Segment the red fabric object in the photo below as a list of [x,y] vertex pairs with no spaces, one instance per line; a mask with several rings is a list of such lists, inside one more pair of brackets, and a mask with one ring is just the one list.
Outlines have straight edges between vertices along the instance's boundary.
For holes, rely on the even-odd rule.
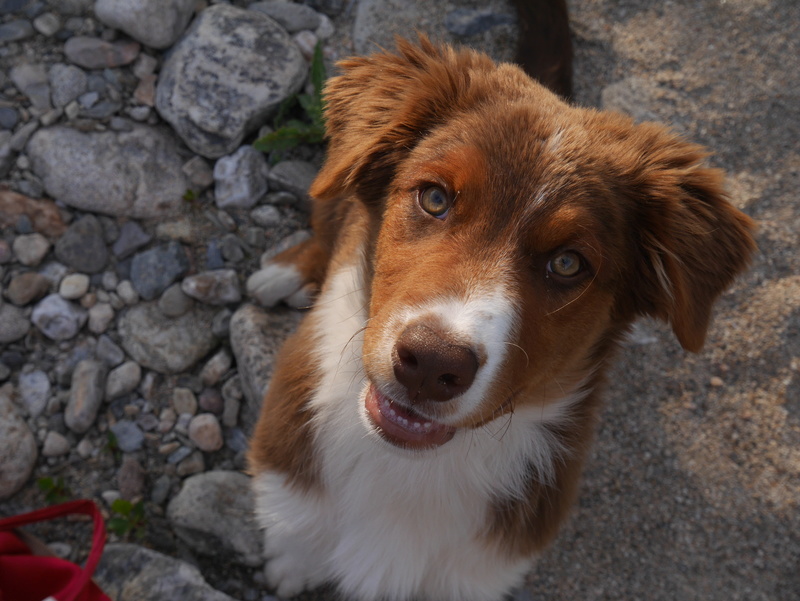
[[[0,601],[111,601],[92,581],[91,577],[101,557],[106,537],[105,525],[96,504],[89,500],[78,500],[46,508],[25,514],[0,520]],[[83,568],[65,560],[55,557],[33,555],[29,547],[13,532],[13,528],[73,514],[83,514],[93,518],[94,528],[91,551]]]

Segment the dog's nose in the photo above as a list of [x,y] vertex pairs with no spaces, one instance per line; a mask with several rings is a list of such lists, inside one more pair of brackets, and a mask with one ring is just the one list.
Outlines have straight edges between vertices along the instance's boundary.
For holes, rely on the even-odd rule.
[[406,328],[396,341],[393,351],[393,368],[396,379],[407,389],[411,403],[428,400],[435,401],[447,401],[467,390],[472,383],[478,368],[478,360],[473,350],[466,346],[455,344],[445,339],[430,328],[416,323]]

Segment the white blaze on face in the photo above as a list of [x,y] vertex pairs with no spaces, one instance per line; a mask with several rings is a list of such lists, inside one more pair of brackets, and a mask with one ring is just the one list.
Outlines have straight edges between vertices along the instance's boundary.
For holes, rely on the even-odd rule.
[[[411,324],[429,324],[448,339],[472,349],[479,361],[480,365],[472,385],[460,396],[452,400],[458,406],[445,422],[456,422],[478,412],[481,404],[494,381],[505,358],[518,316],[516,307],[505,287],[498,285],[491,289],[470,289],[461,297],[448,297],[429,301],[423,304],[400,311],[389,319],[384,330],[379,350],[380,362],[391,362],[393,348],[400,334]],[[387,387],[387,391],[397,390],[398,384],[394,383]],[[387,386],[382,382],[377,382],[380,387]]]

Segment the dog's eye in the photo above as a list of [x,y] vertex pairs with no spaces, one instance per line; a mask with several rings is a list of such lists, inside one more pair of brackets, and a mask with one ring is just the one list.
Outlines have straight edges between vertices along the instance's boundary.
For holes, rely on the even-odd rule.
[[441,188],[436,186],[431,186],[421,191],[418,200],[419,204],[424,211],[437,218],[443,218],[448,212],[452,205],[452,200],[449,194]]
[[567,251],[559,254],[550,260],[547,266],[548,272],[560,277],[567,278],[571,278],[579,274],[583,267],[582,257],[578,253],[571,251]]

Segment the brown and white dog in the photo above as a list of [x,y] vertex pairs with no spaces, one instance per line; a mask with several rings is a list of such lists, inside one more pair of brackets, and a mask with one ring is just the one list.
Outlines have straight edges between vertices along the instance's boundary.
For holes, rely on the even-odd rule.
[[702,347],[714,300],[746,265],[753,250],[752,221],[725,201],[721,173],[704,165],[705,151],[653,124],[636,125],[624,116],[571,106],[511,64],[498,65],[477,52],[435,46],[423,37],[417,44],[401,41],[397,52],[347,60],[326,88],[329,156],[312,187],[314,237],[277,257],[249,281],[250,290],[267,304],[285,300],[296,304],[316,295],[315,305],[281,352],[249,452],[259,522],[266,531],[267,575],[281,597],[330,581],[348,598],[360,600],[495,601],[520,584],[536,553],[552,539],[572,504],[593,431],[604,374],[618,341],[639,315],[667,320],[683,347],[694,352]]

